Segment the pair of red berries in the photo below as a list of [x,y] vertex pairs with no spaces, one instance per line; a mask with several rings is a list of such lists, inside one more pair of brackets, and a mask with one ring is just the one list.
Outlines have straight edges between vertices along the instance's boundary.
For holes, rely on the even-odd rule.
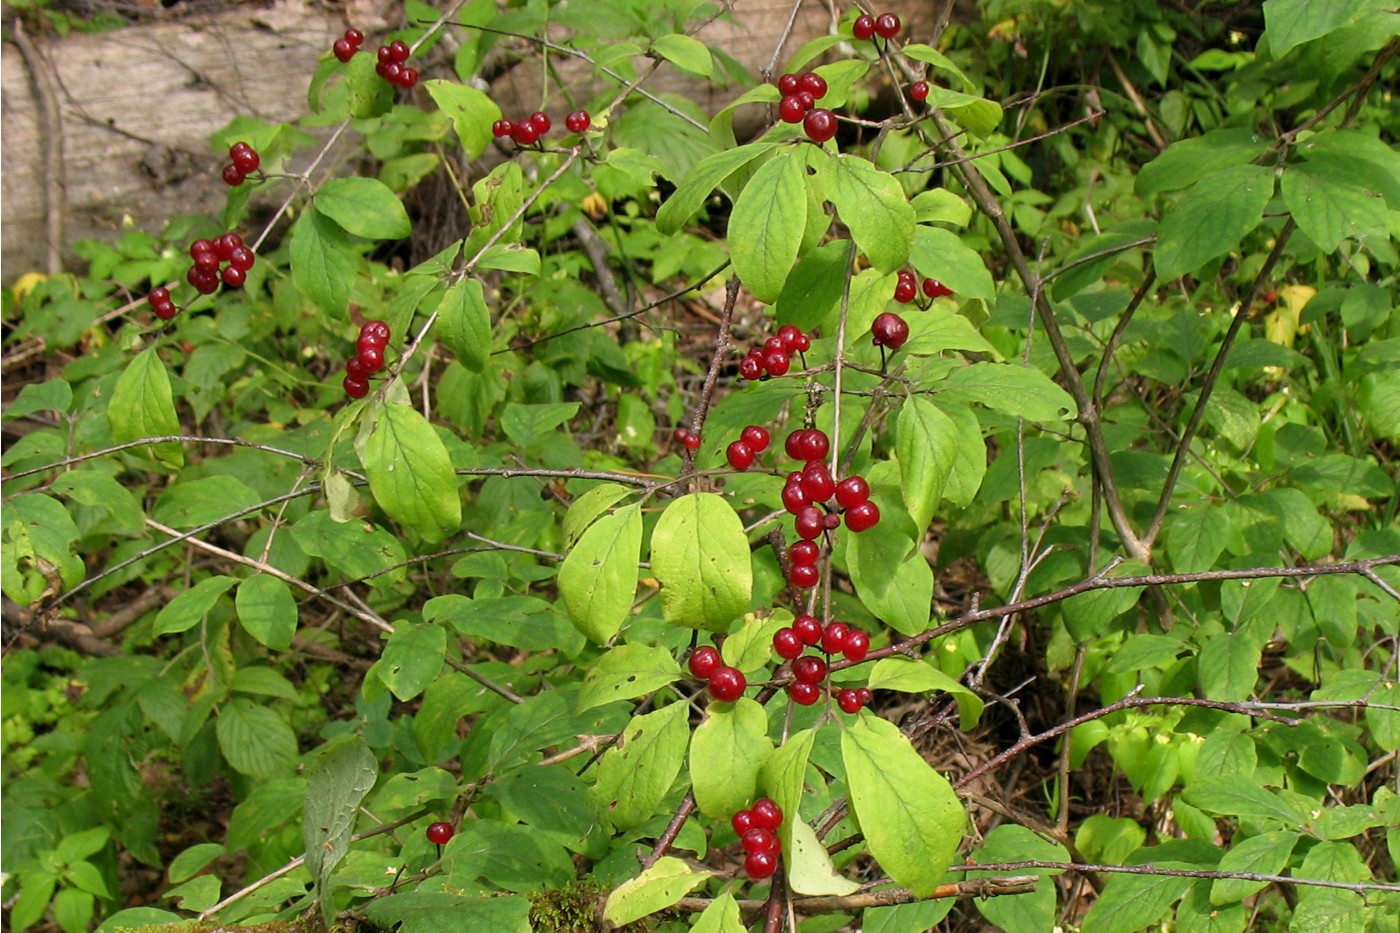
[[756,800],[751,808],[738,811],[731,816],[731,826],[737,835],[746,854],[745,871],[752,880],[765,880],[776,872],[781,851],[781,842],[776,833],[783,821],[782,809],[773,801],[767,797]]
[[419,79],[418,69],[405,65],[411,53],[409,46],[401,40],[395,40],[390,43],[377,49],[376,73],[390,83],[406,89],[414,87]]
[[168,321],[174,318],[178,312],[178,308],[174,305],[167,288],[160,286],[152,290],[147,297],[148,303],[152,308],[157,318],[163,321]]
[[238,187],[245,181],[246,177],[258,169],[260,165],[260,155],[247,142],[240,141],[233,144],[228,151],[230,162],[223,168],[222,177],[225,183],[232,187]]
[[792,353],[803,353],[810,349],[812,338],[793,325],[782,325],[774,337],[769,337],[762,345],[751,348],[739,364],[739,374],[746,380],[753,381],[768,376],[782,376],[790,371]]
[[[901,303],[910,303],[916,298],[920,287],[917,277],[911,270],[901,270],[898,274],[896,287],[894,293],[894,300]],[[930,278],[924,278],[922,285],[922,292],[930,299],[951,296],[954,292],[938,280]]]
[[884,13],[877,16],[866,14],[861,15],[854,20],[852,26],[853,37],[860,40],[868,40],[877,35],[886,39],[892,39],[900,32],[901,22],[898,16],[892,13]]
[[702,442],[702,438],[700,434],[684,426],[679,426],[674,431],[673,435],[674,439],[689,451],[693,452],[699,449]]
[[365,38],[362,32],[353,28],[348,28],[342,38],[335,41],[331,50],[335,58],[342,63],[348,63],[359,49]]
[[246,274],[254,265],[255,257],[237,233],[229,232],[214,240],[199,239],[190,244],[189,253],[193,261],[185,280],[201,294],[212,294],[218,290],[220,282],[230,287],[241,287],[246,280]]
[[745,470],[752,465],[758,455],[767,449],[771,441],[770,433],[763,427],[756,425],[748,425],[742,430],[740,439],[729,444],[726,450],[727,459],[731,466],[739,470]]
[[385,353],[391,333],[387,324],[379,320],[372,320],[363,325],[357,341],[357,356],[348,360],[345,366],[346,375],[343,381],[344,392],[352,399],[360,399],[366,396],[369,390],[369,377],[383,368],[385,364]]
[[690,673],[698,679],[707,681],[709,693],[713,699],[725,702],[733,702],[742,696],[747,687],[747,682],[743,673],[736,668],[725,665],[719,650],[712,646],[702,646],[695,649],[688,658],[687,666]]

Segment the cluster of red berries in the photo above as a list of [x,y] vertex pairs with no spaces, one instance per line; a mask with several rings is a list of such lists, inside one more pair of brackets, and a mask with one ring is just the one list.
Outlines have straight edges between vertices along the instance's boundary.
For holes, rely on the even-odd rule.
[[765,797],[756,801],[751,808],[738,811],[731,817],[731,825],[739,839],[746,854],[745,871],[752,880],[765,880],[776,872],[782,844],[776,833],[783,821],[782,809],[773,801]]
[[[870,491],[868,482],[856,473],[836,483],[824,461],[830,450],[830,440],[824,432],[814,427],[792,431],[785,442],[785,451],[792,459],[806,461],[803,469],[789,473],[781,496],[785,509],[795,516],[795,530],[799,538],[805,541],[815,541],[824,531],[835,530],[842,518],[831,507],[832,499],[844,514],[845,524],[850,531],[859,533],[875,526],[880,520],[879,508],[869,499]],[[794,582],[790,570],[789,581],[802,587],[801,582]],[[811,574],[801,574],[798,580],[805,580]]]
[[377,56],[376,73],[390,83],[409,90],[415,86],[419,78],[419,71],[405,64],[410,56],[410,47],[401,40],[394,40],[390,44],[377,48]]
[[777,85],[782,95],[779,106],[779,114],[782,121],[791,124],[801,123],[808,138],[817,143],[822,143],[833,137],[837,128],[836,118],[830,110],[815,107],[815,103],[827,94],[827,81],[813,72],[807,72],[800,75],[788,73],[780,76]]
[[335,58],[342,63],[348,63],[359,49],[365,38],[362,32],[354,28],[350,28],[345,31],[343,38],[336,40],[332,47],[332,51]]
[[691,674],[698,679],[707,681],[709,693],[713,699],[725,702],[733,702],[742,696],[747,687],[747,682],[743,673],[736,668],[725,665],[719,650],[712,646],[701,646],[692,651],[688,659],[687,666]]
[[445,822],[434,822],[426,829],[426,836],[428,841],[440,846],[445,844],[451,840],[455,834],[455,830],[451,823]]
[[739,439],[728,445],[726,455],[731,466],[739,470],[745,470],[752,465],[756,458],[768,448],[771,439],[768,430],[758,425],[748,425],[743,430]]
[[744,379],[752,381],[768,376],[783,376],[789,371],[793,352],[802,353],[811,348],[811,338],[794,325],[782,325],[775,336],[769,338],[761,345],[751,348],[739,364],[739,373]]
[[385,350],[391,334],[388,324],[379,320],[372,320],[363,325],[357,341],[357,356],[348,360],[345,366],[346,375],[342,386],[350,399],[362,399],[369,391],[369,377],[382,369],[385,364]]
[[[794,681],[787,688],[793,702],[806,706],[814,704],[822,694],[821,686],[829,672],[829,656],[840,654],[853,663],[863,661],[869,652],[870,638],[867,633],[840,622],[832,622],[825,626],[813,616],[804,614],[797,617],[792,626],[779,629],[773,636],[774,651],[782,659],[792,661]],[[873,696],[868,688],[837,690],[837,704],[843,712],[854,714],[870,702]],[[807,647],[817,647],[826,657],[804,654]]]
[[222,177],[225,183],[232,187],[238,187],[245,181],[246,177],[258,169],[260,165],[260,156],[247,142],[240,141],[233,144],[228,151],[230,162],[223,168]]
[[230,287],[238,287],[244,284],[248,270],[254,265],[255,257],[253,252],[245,246],[238,233],[229,232],[213,240],[199,239],[190,244],[189,253],[193,261],[186,278],[189,284],[202,294],[212,294],[218,290],[220,282]]
[[910,331],[908,324],[900,315],[892,312],[883,312],[874,319],[871,326],[872,341],[874,345],[886,347],[892,351],[897,350],[907,341]]
[[[509,137],[519,145],[531,145],[547,134],[552,128],[552,122],[549,116],[541,111],[537,111],[518,121],[503,119],[494,122],[492,128],[493,136],[498,139]],[[573,133],[581,133],[588,129],[591,124],[591,117],[587,111],[581,109],[569,113],[565,119],[566,130]]]
[[892,39],[900,32],[901,22],[898,16],[892,13],[884,13],[877,16],[864,14],[856,18],[853,22],[853,36],[860,40],[868,40],[877,35],[886,39]]
[[[899,303],[910,303],[916,298],[920,287],[917,276],[913,272],[906,269],[899,272],[893,298]],[[954,292],[938,280],[930,278],[924,278],[921,288],[925,296],[930,299],[951,296]]]

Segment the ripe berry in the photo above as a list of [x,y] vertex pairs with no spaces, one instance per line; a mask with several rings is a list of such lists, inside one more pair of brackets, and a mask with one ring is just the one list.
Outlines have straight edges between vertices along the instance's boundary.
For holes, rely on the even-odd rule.
[[795,350],[804,353],[810,349],[811,341],[809,336],[799,332],[794,339],[793,344]]
[[384,321],[375,319],[367,322],[361,328],[360,338],[368,344],[382,347],[387,344],[391,336],[390,328]]
[[153,306],[154,312],[157,318],[163,321],[168,321],[174,318],[177,314],[178,310],[172,302],[167,301]]
[[191,267],[187,275],[187,282],[202,294],[212,294],[218,290],[220,279],[219,273],[215,270],[202,268],[196,265]]
[[763,374],[763,365],[761,359],[751,356],[747,356],[739,362],[739,372],[740,376],[747,380],[752,381],[760,379]]
[[793,565],[806,566],[815,565],[820,557],[820,547],[813,541],[803,540],[794,543],[788,550],[788,558]]
[[588,129],[591,124],[591,118],[587,111],[582,109],[571,112],[566,116],[565,125],[569,132],[576,133],[581,133]]
[[782,810],[772,799],[765,797],[757,800],[750,809],[753,817],[753,826],[775,832],[781,825],[784,817]]
[[917,286],[914,278],[912,274],[901,273],[898,280],[894,294],[894,298],[897,302],[906,303],[913,301],[917,293]]
[[874,30],[876,34],[886,39],[894,38],[899,32],[901,28],[901,22],[898,16],[892,13],[883,13],[875,19]]
[[814,705],[821,697],[821,688],[816,684],[798,681],[788,685],[788,693],[793,702],[805,706]]
[[220,258],[212,251],[210,252],[201,252],[195,257],[194,266],[202,270],[217,272],[220,264]]
[[823,633],[823,627],[820,621],[813,616],[804,614],[796,617],[791,628],[804,645],[811,646],[818,644]]
[[731,818],[731,825],[736,835],[741,837],[750,829],[754,827],[752,810],[744,809],[733,814]]
[[255,262],[255,255],[252,251],[245,247],[238,247],[233,250],[228,261],[230,265],[245,272],[252,268]]
[[838,528],[840,524],[840,516],[835,513],[827,513],[824,517],[824,527],[828,530],[834,530]]
[[399,73],[398,85],[406,89],[412,89],[418,82],[420,75],[417,69],[408,66],[404,66]]
[[820,645],[823,652],[827,654],[840,654],[843,649],[850,631],[844,623],[838,622],[832,622],[825,627]]
[[378,63],[383,64],[388,64],[394,62],[393,55],[388,46],[380,46],[376,52]]
[[796,124],[802,122],[807,112],[801,101],[795,96],[786,96],[781,99],[779,109],[779,116],[782,121],[789,124]]
[[804,118],[803,123],[804,130],[809,139],[819,144],[829,141],[835,134],[837,129],[837,122],[833,113],[829,110],[821,108],[811,110]]
[[335,41],[332,49],[334,57],[342,63],[348,63],[353,57],[357,50],[355,46],[346,39],[342,38]]
[[156,307],[170,302],[170,295],[168,289],[162,286],[153,289],[148,293],[147,300],[152,307]]
[[804,648],[802,641],[791,627],[785,627],[778,630],[774,635],[773,639],[774,651],[780,658],[791,660],[801,656]]
[[237,142],[229,149],[229,156],[233,163],[245,176],[260,168],[260,158],[257,152],[249,144],[242,142]]
[[745,470],[754,463],[754,453],[750,447],[742,441],[734,441],[726,448],[726,456],[731,466],[739,470]]
[[927,98],[930,88],[926,81],[918,81],[911,85],[909,92],[910,97],[914,100],[922,102]]
[[352,27],[346,30],[344,34],[344,39],[357,49],[362,44],[365,37],[361,31]]
[[369,385],[366,380],[355,379],[347,375],[343,381],[343,388],[347,395],[352,399],[360,399],[368,395]]
[[805,89],[800,89],[794,96],[802,106],[804,113],[813,109],[815,105],[816,99],[811,92]]
[[215,249],[214,242],[208,239],[201,238],[192,242],[189,248],[189,254],[192,259],[198,260],[200,254],[205,253],[213,254]]
[[383,349],[377,346],[367,346],[359,351],[358,358],[367,373],[372,374],[381,370],[386,362]]
[[799,682],[818,684],[825,680],[828,672],[828,666],[826,661],[814,655],[806,655],[795,660],[792,665],[794,677]]
[[532,121],[526,120],[514,125],[511,135],[514,141],[520,145],[529,145],[535,143],[539,137],[539,133],[535,124]]
[[866,501],[847,510],[845,514],[845,521],[847,528],[854,532],[861,532],[875,526],[880,521],[880,513],[874,502]]
[[779,350],[770,350],[765,353],[763,359],[763,367],[771,376],[781,376],[786,374],[790,367],[790,359],[787,354]]
[[835,495],[838,504],[843,508],[848,509],[868,500],[870,491],[867,481],[859,475],[853,475],[843,480],[836,486]]
[[492,130],[494,138],[501,138],[511,136],[514,128],[513,121],[502,119],[494,122],[492,126]]
[[365,368],[362,359],[358,356],[348,359],[345,366],[346,375],[357,380],[367,381],[370,374]]
[[820,429],[813,428],[805,430],[799,449],[799,453],[796,458],[807,461],[824,460],[830,452],[830,442],[828,436]]
[[810,541],[820,536],[825,527],[824,516],[821,510],[812,505],[808,505],[796,514],[794,524],[795,530],[799,537]]
[[438,845],[446,844],[455,835],[455,831],[452,825],[446,822],[435,822],[428,827],[426,833],[428,841]]
[[816,503],[824,503],[831,499],[835,491],[835,484],[824,462],[819,460],[809,461],[803,472],[803,490],[809,502]]
[[786,578],[789,584],[800,589],[810,589],[816,586],[820,579],[819,569],[813,565],[794,565],[787,570]]
[[892,350],[896,350],[903,346],[909,335],[909,327],[902,317],[892,312],[884,312],[877,316],[871,326],[871,330],[874,343],[878,346],[883,345]]
[[403,67],[400,63],[391,61],[387,63],[381,63],[376,70],[384,79],[393,84],[398,84]]
[[761,453],[767,449],[771,441],[771,436],[767,429],[757,425],[748,425],[742,431],[741,438],[756,454]]
[[769,852],[755,852],[747,855],[745,862],[745,871],[752,880],[764,880],[773,876],[776,872],[778,864],[778,858],[776,854]]
[[690,655],[687,662],[687,666],[691,674],[698,679],[708,681],[722,665],[722,659],[719,651],[714,646],[699,646]]
[[861,699],[859,691],[854,689],[843,689],[837,692],[837,703],[839,708],[844,712],[850,714],[858,713],[864,705]]
[[863,705],[868,705],[873,699],[873,693],[868,687],[863,687],[858,690]]
[[842,653],[847,660],[856,663],[864,660],[868,653],[870,645],[870,638],[868,634],[858,629],[849,629],[846,635],[844,644],[842,648]]
[[683,441],[683,445],[687,450],[694,451],[698,450],[702,442],[702,436],[693,432],[688,432],[687,436]]
[[795,326],[788,324],[780,327],[776,335],[782,343],[785,350],[790,353],[798,349],[798,339],[803,337],[801,330]]
[[220,260],[229,262],[235,250],[245,245],[240,235],[235,232],[228,232],[216,239],[213,244],[214,251]]
[[925,295],[932,299],[949,296],[953,294],[952,290],[935,279],[928,278],[923,281],[922,288]]
[[221,274],[222,280],[225,284],[231,287],[239,287],[243,285],[246,280],[246,272],[231,265],[224,267]]
[[[407,44],[400,40],[395,40],[387,46],[392,61],[402,64],[407,61],[410,55],[410,50]],[[898,19],[895,19],[897,29]]]
[[540,136],[547,134],[552,127],[552,122],[548,115],[541,111],[536,111],[530,115],[528,119],[535,127]]
[[740,840],[745,852],[751,854],[758,852],[778,853],[780,847],[780,842],[774,830],[756,826],[743,833]]
[[801,85],[799,77],[794,74],[788,73],[780,76],[777,83],[777,87],[783,96],[789,96],[793,95],[800,89]]
[[809,503],[800,480],[796,482],[789,482],[782,491],[781,497],[785,508],[790,514],[798,515]]
[[714,672],[709,681],[709,692],[715,700],[730,702],[736,700],[742,696],[747,686],[746,680],[742,672],[735,668],[726,666],[721,666]]
[[236,187],[241,186],[245,179],[244,173],[240,171],[236,165],[230,163],[225,166],[222,171],[222,178],[225,183],[231,187]]
[[856,17],[853,23],[853,35],[856,39],[863,40],[869,40],[875,33],[875,28],[876,22],[874,17],[867,14]]
[[806,72],[799,79],[800,88],[809,92],[817,101],[826,95],[828,88],[827,82],[819,75],[812,72]]

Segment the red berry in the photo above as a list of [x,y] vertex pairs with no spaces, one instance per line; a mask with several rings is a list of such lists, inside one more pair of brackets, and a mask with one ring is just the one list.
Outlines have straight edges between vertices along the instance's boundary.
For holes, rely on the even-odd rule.
[[863,705],[868,705],[873,699],[873,693],[868,687],[863,687],[858,690]]
[[909,92],[910,96],[913,100],[923,102],[927,97],[930,90],[929,84],[925,81],[918,81],[911,85]]
[[779,116],[782,121],[789,124],[796,124],[802,122],[807,110],[796,96],[786,96],[781,99],[779,107]]
[[751,879],[756,881],[768,879],[775,874],[778,866],[778,858],[776,854],[769,852],[755,852],[747,855],[745,862],[745,871]]
[[400,72],[398,82],[399,86],[405,89],[412,89],[417,83],[420,77],[418,70],[412,67],[404,66]]
[[363,361],[358,355],[347,360],[345,367],[346,375],[357,380],[367,381],[370,374],[365,368]]
[[744,833],[741,837],[740,841],[746,853],[766,852],[776,854],[780,848],[780,843],[775,831],[763,827],[755,826]]
[[797,681],[813,684],[818,684],[825,680],[828,672],[828,666],[826,661],[814,655],[807,655],[796,659],[793,663],[793,674]]
[[807,505],[796,514],[794,524],[795,530],[799,537],[810,541],[820,536],[825,527],[824,516],[821,510],[812,505]]
[[741,837],[750,829],[754,827],[752,810],[744,809],[733,814],[731,818],[731,825],[736,835]]
[[239,287],[243,285],[246,280],[246,272],[231,265],[224,267],[221,274],[222,279],[225,284],[231,287]]
[[213,252],[201,252],[195,258],[194,265],[203,270],[217,272],[220,265],[220,257]]
[[847,528],[854,532],[861,532],[875,526],[880,521],[880,513],[874,502],[866,501],[847,510],[845,514],[845,521]]
[[909,303],[915,299],[917,292],[917,287],[912,276],[906,278],[901,274],[894,293],[894,300],[901,303]]
[[687,662],[687,666],[691,674],[698,679],[708,681],[723,664],[720,653],[714,646],[699,646],[690,655]]
[[726,448],[726,456],[731,466],[739,470],[745,470],[754,463],[754,452],[742,441],[734,441]]
[[427,828],[426,835],[429,842],[439,845],[446,844],[455,835],[455,831],[452,825],[446,822],[435,822]]
[[352,27],[346,30],[344,34],[344,39],[357,49],[363,42],[365,37],[361,31]]
[[702,436],[693,432],[688,432],[687,436],[682,442],[684,447],[692,452],[697,450],[701,446],[702,440]]
[[821,689],[817,684],[802,682],[794,682],[788,686],[788,692],[791,699],[799,705],[808,706],[815,704],[821,697]]
[[790,359],[788,355],[780,350],[768,350],[763,357],[763,367],[771,376],[781,376],[786,374],[790,367]]
[[794,96],[802,106],[804,113],[812,110],[815,105],[816,99],[811,92],[805,89],[800,89]]
[[859,691],[854,689],[843,689],[837,692],[837,703],[839,708],[844,712],[850,714],[858,713],[863,706],[860,696]]
[[368,394],[369,386],[368,381],[355,379],[347,375],[343,381],[343,388],[347,395],[352,399],[360,399],[364,397]]
[[513,132],[514,126],[513,121],[502,119],[494,122],[492,128],[494,138],[501,138],[511,136]]
[[174,318],[177,314],[178,310],[172,302],[167,301],[153,306],[154,312],[157,318],[163,321],[168,321]]
[[674,429],[673,436],[674,440],[679,443],[683,443],[690,433],[689,429],[683,426],[679,426]]
[[402,64],[407,61],[410,55],[410,49],[408,45],[401,40],[394,40],[387,48],[393,62]]
[[531,114],[528,119],[535,127],[540,136],[547,134],[552,127],[552,122],[548,115],[540,111]]
[[763,365],[761,360],[752,356],[747,356],[739,362],[739,373],[741,377],[747,380],[752,381],[760,379],[763,374]]
[[817,101],[826,95],[828,88],[827,82],[819,75],[812,72],[807,72],[800,77],[799,81],[801,89],[810,93]]
[[794,340],[794,349],[804,353],[810,349],[811,343],[810,337],[805,334],[799,333]]
[[360,338],[367,345],[372,345],[382,347],[387,344],[391,336],[391,331],[388,325],[384,321],[376,319],[366,322],[361,328]]
[[228,186],[233,187],[241,186],[245,179],[244,173],[240,171],[236,165],[230,163],[225,166],[222,171],[222,179]]
[[255,262],[255,255],[252,251],[245,247],[238,247],[233,250],[230,256],[229,261],[230,265],[245,272],[252,268]]
[[778,630],[774,635],[773,639],[774,651],[781,658],[789,661],[802,655],[804,646],[797,634],[791,627],[785,627]]
[[811,646],[818,644],[823,633],[823,627],[820,621],[813,616],[804,614],[797,616],[794,620],[792,628],[804,645]]
[[160,286],[151,290],[147,297],[148,303],[153,307],[170,302],[170,295],[168,289],[162,286]]
[[805,117],[803,123],[804,130],[809,139],[819,144],[829,141],[835,134],[837,129],[837,122],[833,113],[829,110],[821,108],[811,110]]
[[229,155],[234,165],[246,176],[260,167],[260,158],[257,152],[252,147],[245,143],[236,143],[230,150]]
[[191,267],[187,276],[187,282],[202,294],[212,294],[218,290],[220,279],[219,273],[213,269],[202,268],[196,265]]
[[801,453],[803,441],[806,433],[806,429],[799,428],[789,433],[785,439],[785,452],[789,458],[797,460],[803,459]]
[[581,133],[588,129],[591,124],[591,117],[587,111],[581,109],[569,113],[566,117],[565,124],[568,131],[574,133]]
[[869,40],[875,33],[875,18],[867,14],[857,17],[853,23],[853,35],[856,39],[865,40]]
[[368,346],[359,350],[358,358],[367,373],[372,374],[381,370],[385,363],[384,350],[378,346]]
[[788,324],[780,327],[776,336],[780,340],[785,351],[791,353],[798,349],[798,339],[803,336],[799,328],[793,325]]
[[825,627],[820,645],[823,652],[827,654],[838,654],[842,652],[850,630],[843,622],[832,622]]
[[803,472],[803,490],[809,502],[814,503],[824,503],[831,499],[835,491],[835,484],[824,462],[819,460],[809,461]]
[[842,653],[847,660],[857,663],[864,660],[868,653],[870,645],[870,636],[863,631],[856,629],[849,629],[846,635],[844,644],[842,648]]
[[898,16],[892,13],[884,13],[877,17],[874,24],[874,30],[876,34],[886,39],[890,39],[896,36],[901,28],[901,22]]
[[789,482],[784,488],[781,495],[784,506],[787,511],[794,515],[799,513],[809,504],[802,483],[798,482]]
[[539,137],[539,133],[535,124],[528,120],[515,124],[511,134],[513,140],[520,145],[529,145],[535,143]]
[[790,96],[796,93],[800,89],[801,85],[799,77],[794,74],[788,73],[780,76],[777,83],[777,87],[783,96]]
[[848,509],[868,500],[870,491],[867,481],[859,475],[853,475],[843,480],[836,486],[835,495],[838,504],[843,508]]
[[784,816],[782,810],[772,799],[765,797],[756,801],[751,808],[754,826],[772,831],[776,831],[782,824]]
[[214,242],[208,239],[201,238],[193,242],[189,248],[189,254],[192,259],[198,260],[200,254],[205,253],[213,254],[215,250]]
[[391,84],[397,84],[401,77],[403,67],[400,63],[392,62],[382,64],[378,70],[381,76]]
[[395,62],[393,56],[388,46],[380,46],[376,52],[378,64],[387,64]]
[[810,589],[816,586],[820,579],[820,573],[817,567],[813,565],[794,565],[787,570],[786,578],[789,584],[800,589]]
[[342,63],[348,63],[353,57],[357,50],[356,46],[347,40],[342,38],[335,41],[332,49],[334,57]]
[[741,434],[741,440],[751,448],[756,454],[761,453],[767,449],[771,440],[770,433],[763,427],[756,425],[749,425],[744,428]]
[[722,666],[715,671],[709,682],[709,692],[716,701],[731,702],[738,699],[742,696],[747,685],[744,675],[734,667]]
[[922,288],[926,296],[932,299],[949,296],[953,294],[952,290],[935,279],[928,278],[922,283]]
[[824,527],[828,530],[834,530],[838,528],[840,524],[840,516],[835,513],[829,513],[824,516]]
[[909,327],[902,317],[892,312],[884,312],[877,316],[871,326],[871,331],[876,346],[883,345],[895,351],[903,346],[909,335]]
[[794,565],[807,566],[816,564],[820,558],[820,548],[814,541],[802,540],[793,544],[788,550],[789,561]]
[[230,261],[235,250],[245,245],[240,235],[235,232],[230,232],[223,235],[214,241],[214,250],[221,261]]
[[805,431],[801,444],[800,452],[797,458],[807,461],[824,460],[830,452],[830,442],[828,436],[820,429],[812,428]]

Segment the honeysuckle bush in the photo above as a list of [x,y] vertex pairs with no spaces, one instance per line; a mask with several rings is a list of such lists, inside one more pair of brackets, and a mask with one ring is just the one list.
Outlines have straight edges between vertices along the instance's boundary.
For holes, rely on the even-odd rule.
[[[1002,929],[1387,931],[1397,924],[1400,579],[1394,446],[1400,435],[1400,343],[1395,312],[1400,175],[1395,96],[1400,16],[1385,2],[1143,5],[986,1],[979,20],[932,34],[853,40],[853,5],[816,41],[775,51],[783,73],[816,72],[842,128],[822,145],[773,116],[780,91],[706,42],[714,4],[408,3],[398,37],[425,75],[413,93],[390,92],[367,50],[343,65],[327,53],[296,124],[236,120],[211,143],[254,145],[265,177],[230,190],[226,213],[79,247],[86,275],[26,276],[5,293],[7,389],[2,586],[6,597],[4,895],[12,930],[310,919],[372,929],[502,931],[635,923],[652,930]],[[824,533],[816,589],[787,585],[786,435],[811,426],[829,434],[832,476],[864,475],[882,519],[873,529]],[[876,701],[856,714],[791,702],[772,636],[804,612],[872,634],[864,661],[832,661],[831,688],[869,687]],[[563,56],[590,63],[593,91],[546,81],[542,109],[591,113],[583,134],[553,130],[535,147],[499,139],[482,64],[519,56],[546,73]],[[245,286],[202,298],[183,283],[191,240],[232,230],[257,249]],[[730,817],[764,795],[783,808],[781,869],[772,881],[748,881]],[[427,222],[404,206],[445,176],[466,220],[405,268],[402,242]],[[360,401],[340,387],[362,323],[389,324],[387,366]],[[785,376],[745,381],[736,363],[786,324],[812,336]],[[692,647],[709,643],[748,680],[743,698],[720,703],[685,668]],[[714,116],[647,87],[662,68],[731,88],[736,101]],[[768,428],[774,443],[745,471],[724,454],[748,424]],[[872,320],[901,313],[911,336],[894,352],[871,344]],[[895,302],[901,270],[943,283],[952,295]],[[144,296],[169,283],[179,315],[157,322]],[[758,113],[763,129],[736,140],[735,116]],[[424,835],[436,821],[456,829],[441,850]],[[703,438],[693,454],[672,433],[679,425]]]

